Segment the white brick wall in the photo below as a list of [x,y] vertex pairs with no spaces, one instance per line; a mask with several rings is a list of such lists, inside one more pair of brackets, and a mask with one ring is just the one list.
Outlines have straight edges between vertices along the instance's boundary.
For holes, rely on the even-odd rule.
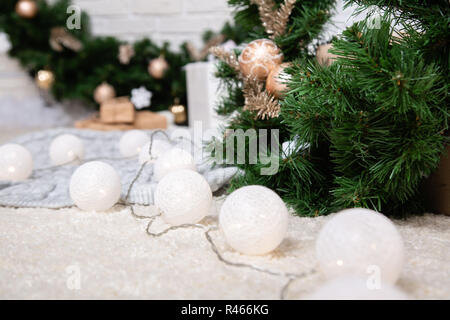
[[[207,30],[219,31],[226,21],[231,21],[230,9],[227,5],[226,0],[73,0],[72,2],[88,13],[91,19],[92,32],[96,35],[111,35],[127,41],[134,41],[147,37],[159,44],[165,41],[170,41],[172,50],[178,50],[181,43],[185,41],[191,41],[198,47],[202,46],[201,35]],[[1,97],[6,95],[23,96],[38,95],[37,91],[28,75],[22,71],[16,62],[4,55],[0,54],[0,104]],[[51,3],[56,0],[47,0]]]
[[112,35],[131,42],[148,36],[160,44],[165,41],[169,41],[172,45],[172,49],[178,49],[180,44],[185,41],[191,41],[198,46],[202,46],[201,35],[208,29],[219,31],[225,22],[231,20],[230,9],[227,5],[226,0],[73,0],[73,2],[91,15],[91,24],[93,33],[97,35]]

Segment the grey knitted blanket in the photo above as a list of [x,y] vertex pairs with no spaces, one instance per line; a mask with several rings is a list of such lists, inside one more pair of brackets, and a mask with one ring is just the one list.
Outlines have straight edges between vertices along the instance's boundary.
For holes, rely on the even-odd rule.
[[[74,134],[85,142],[85,157],[84,162],[95,160],[103,161],[113,166],[121,176],[122,190],[121,200],[125,199],[129,187],[141,166],[136,158],[123,158],[119,151],[119,141],[124,132],[103,132],[73,129],[52,129],[23,136],[11,142],[20,144],[27,148],[33,155],[34,167],[33,174],[28,180],[21,182],[10,182],[0,181],[0,206],[26,207],[59,208],[73,206],[69,193],[69,182],[73,173],[79,165],[72,164],[56,167],[52,167],[48,151],[52,140],[60,134]],[[204,176],[210,185],[213,192],[217,191],[229,181],[238,170],[233,167],[214,167],[204,158],[199,158],[195,160],[199,172]],[[152,178],[153,164],[148,164],[134,186],[129,198],[130,203],[145,205],[153,204],[153,194],[157,184]],[[173,145],[185,149],[187,141],[181,140]],[[155,139],[165,139],[160,135],[155,135]],[[189,142],[189,146],[193,145]]]

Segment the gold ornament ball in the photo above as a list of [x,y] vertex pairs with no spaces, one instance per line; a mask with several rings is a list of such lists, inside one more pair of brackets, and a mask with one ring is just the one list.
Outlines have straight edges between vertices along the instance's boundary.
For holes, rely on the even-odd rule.
[[240,70],[245,77],[251,77],[260,80],[265,80],[272,69],[283,62],[283,54],[273,41],[266,39],[257,39],[248,44],[239,57]]
[[278,98],[283,98],[288,88],[286,82],[292,77],[288,74],[284,70],[292,65],[291,63],[284,63],[275,67],[269,74],[266,81],[266,90],[273,95]]
[[169,69],[169,65],[165,59],[164,57],[159,57],[154,59],[150,61],[148,68],[148,71],[151,76],[156,79],[162,79],[164,76],[165,72]]
[[338,56],[329,52],[330,49],[332,49],[332,44],[325,44],[320,46],[319,46],[316,53],[316,57],[320,65],[325,66],[329,66],[335,61]]
[[42,89],[47,90],[51,88],[52,87],[55,80],[55,76],[54,76],[53,72],[46,70],[41,70],[37,72],[35,80],[38,87]]
[[17,14],[23,18],[30,19],[36,16],[36,15],[38,11],[38,7],[35,1],[33,0],[20,0],[16,5],[15,9]]
[[184,105],[176,104],[170,107],[170,111],[174,116],[175,122],[176,124],[180,124],[184,123],[187,119],[186,109]]
[[116,93],[113,87],[109,84],[105,82],[104,82],[96,88],[94,92],[94,100],[99,104],[101,104],[105,102],[114,98],[115,98],[116,94]]

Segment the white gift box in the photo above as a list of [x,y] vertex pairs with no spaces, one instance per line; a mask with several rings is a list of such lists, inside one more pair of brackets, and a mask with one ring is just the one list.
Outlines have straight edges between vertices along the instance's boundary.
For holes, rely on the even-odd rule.
[[190,126],[194,126],[196,121],[201,121],[203,129],[212,129],[224,124],[223,123],[223,119],[214,111],[223,93],[220,87],[220,80],[214,76],[217,69],[216,62],[210,61],[208,62],[197,62],[186,65],[188,101],[188,117]]

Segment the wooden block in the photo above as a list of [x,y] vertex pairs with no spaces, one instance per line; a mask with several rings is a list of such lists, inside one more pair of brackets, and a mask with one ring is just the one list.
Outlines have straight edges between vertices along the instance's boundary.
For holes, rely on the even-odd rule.
[[165,117],[157,113],[146,111],[136,112],[135,122],[132,124],[113,124],[103,123],[98,115],[94,115],[94,116],[84,120],[79,121],[75,123],[75,127],[81,129],[85,129],[105,131],[122,131],[136,129],[148,130],[159,129],[167,129],[167,121]]
[[132,124],[135,119],[135,110],[133,105],[130,101],[128,97],[119,97],[107,101],[101,104],[100,109],[100,121],[107,124],[117,124],[121,123]]
[[166,117],[160,114],[148,111],[141,111],[136,114],[136,118],[134,124],[135,128],[140,129],[167,129],[168,126]]

